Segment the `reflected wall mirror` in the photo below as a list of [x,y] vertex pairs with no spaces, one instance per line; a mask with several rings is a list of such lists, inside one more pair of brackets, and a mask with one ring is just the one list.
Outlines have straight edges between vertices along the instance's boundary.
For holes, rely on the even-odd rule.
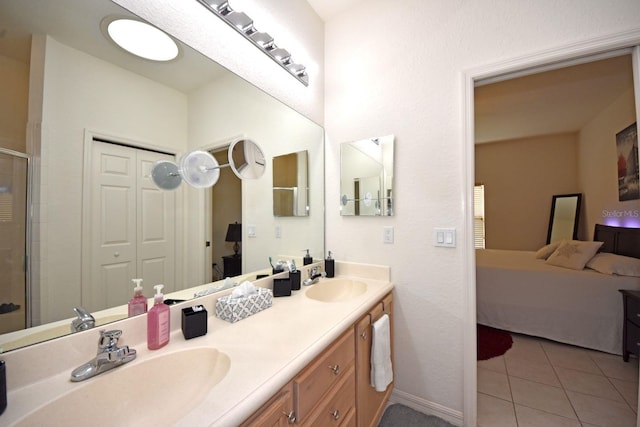
[[308,151],[304,150],[299,152],[280,155],[273,157],[273,215],[277,217],[308,216],[310,208],[309,203],[308,170]]
[[547,244],[565,239],[570,240],[577,240],[578,228],[581,205],[581,192],[576,194],[554,195],[552,198],[551,210],[547,238]]
[[341,215],[346,216],[392,216],[394,212],[393,178],[394,172],[394,135],[371,138],[341,144],[340,187],[340,197]]
[[[267,171],[273,155],[285,152],[309,152],[309,187],[315,188],[308,205],[315,206],[304,225],[284,218],[277,220],[283,236],[276,240],[273,231],[276,225],[272,210],[272,183],[269,179],[242,180],[242,214],[233,220],[242,223],[242,277],[255,278],[256,272],[269,268],[268,259],[301,257],[300,249],[309,247],[315,259],[324,255],[324,135],[322,127],[180,42],[180,56],[165,64],[140,59],[118,48],[104,37],[100,24],[108,17],[119,16],[140,19],[109,0],[13,0],[0,2],[0,59],[11,66],[0,69],[0,80],[10,87],[21,81],[22,89],[10,91],[21,99],[2,97],[3,111],[13,111],[11,130],[0,124],[0,141],[10,141],[14,151],[27,152],[27,147],[35,147],[32,187],[33,233],[27,241],[31,244],[30,283],[0,284],[0,303],[9,303],[11,292],[20,291],[26,302],[17,310],[0,316],[0,346],[6,351],[15,334],[30,335],[30,343],[69,333],[74,307],[82,306],[95,315],[97,325],[123,317],[116,311],[132,297],[132,278],[143,278],[144,295],[151,298],[153,285],[164,282],[166,295],[206,284],[206,275],[211,273],[210,237],[204,214],[207,192],[182,185],[174,191],[160,191],[151,180],[151,167],[158,159],[175,163],[184,153],[211,148],[239,137],[258,141],[265,159],[253,161]],[[121,170],[137,170],[131,176],[141,200],[152,203],[149,215],[127,219],[127,225],[140,230],[141,241],[131,240],[132,246],[161,241],[167,255],[163,268],[149,274],[149,263],[137,257],[125,262],[126,250],[103,250],[123,236],[103,233],[96,215],[86,212],[100,193],[94,189],[99,164],[103,166],[107,177],[117,176]],[[248,158],[233,153],[233,164],[238,173],[256,175],[262,172],[248,166]],[[108,265],[128,266],[120,269],[106,268],[88,261],[86,254],[107,254]],[[111,285],[105,286],[95,279],[106,277]],[[10,133],[15,128],[23,129],[16,135]],[[287,122],[286,130],[276,124]]]

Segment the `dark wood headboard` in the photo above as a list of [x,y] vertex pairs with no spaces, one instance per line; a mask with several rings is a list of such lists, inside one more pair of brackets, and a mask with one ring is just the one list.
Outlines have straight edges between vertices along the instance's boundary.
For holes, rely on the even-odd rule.
[[629,228],[610,226],[600,224],[596,224],[594,234],[594,241],[599,241],[604,242],[600,252],[607,252],[636,258],[640,258],[640,228]]

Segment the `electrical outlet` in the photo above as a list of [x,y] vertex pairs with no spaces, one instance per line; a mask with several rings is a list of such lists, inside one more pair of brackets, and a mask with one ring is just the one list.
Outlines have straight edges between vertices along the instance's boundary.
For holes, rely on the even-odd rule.
[[281,226],[280,225],[276,225],[275,228],[275,237],[276,239],[280,239],[282,234]]

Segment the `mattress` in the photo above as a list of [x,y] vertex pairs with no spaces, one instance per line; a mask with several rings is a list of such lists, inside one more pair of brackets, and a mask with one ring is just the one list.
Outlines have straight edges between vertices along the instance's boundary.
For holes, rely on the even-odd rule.
[[623,302],[619,289],[629,289],[640,290],[640,278],[602,274],[589,269],[575,270],[549,265],[542,260],[535,259],[535,252],[481,249],[476,251],[476,278],[477,322],[489,326],[615,354],[622,355]]

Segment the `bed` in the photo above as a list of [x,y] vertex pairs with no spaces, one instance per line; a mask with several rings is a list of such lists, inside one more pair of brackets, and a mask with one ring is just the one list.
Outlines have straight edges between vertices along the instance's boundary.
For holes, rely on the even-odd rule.
[[[604,274],[588,268],[577,270],[549,265],[542,259],[535,259],[536,252],[483,249],[476,252],[477,323],[518,333],[536,336],[614,354],[622,355],[623,304],[619,289],[629,289],[640,290],[640,277]],[[598,224],[595,228],[594,240],[603,242],[600,251],[640,259],[640,229],[607,226]]]

